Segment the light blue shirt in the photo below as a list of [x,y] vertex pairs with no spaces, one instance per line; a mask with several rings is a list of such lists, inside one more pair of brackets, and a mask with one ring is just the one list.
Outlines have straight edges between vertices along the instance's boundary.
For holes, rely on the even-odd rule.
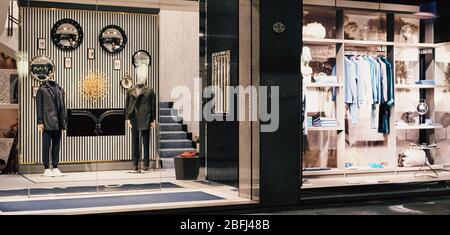
[[349,106],[350,115],[352,120],[352,124],[356,124],[358,120],[358,95],[357,82],[356,71],[357,67],[355,63],[346,57],[344,59],[345,61],[344,66],[345,64],[345,68],[344,85],[345,83],[344,92],[344,100]]
[[374,99],[374,105],[375,103],[377,104],[381,103],[381,97],[382,99],[381,92],[381,88],[380,65],[374,59],[370,57],[366,57],[366,59],[371,65],[371,74],[372,86],[372,90]]

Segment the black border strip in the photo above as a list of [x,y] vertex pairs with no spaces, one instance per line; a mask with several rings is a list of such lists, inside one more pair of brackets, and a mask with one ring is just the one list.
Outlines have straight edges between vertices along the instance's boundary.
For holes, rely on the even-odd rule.
[[135,7],[113,6],[100,5],[84,4],[66,3],[58,2],[33,1],[23,0],[19,0],[18,3],[19,7],[25,7],[48,8],[66,9],[77,10],[88,10],[92,11],[115,12],[124,12],[128,13],[147,14],[160,14],[160,8],[139,8]]

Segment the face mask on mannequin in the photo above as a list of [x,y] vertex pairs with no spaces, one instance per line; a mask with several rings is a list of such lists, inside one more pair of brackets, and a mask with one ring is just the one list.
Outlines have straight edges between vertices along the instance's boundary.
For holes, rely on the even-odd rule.
[[136,75],[137,79],[136,84],[141,86],[146,84],[148,77],[148,66],[144,66],[143,65],[136,67]]

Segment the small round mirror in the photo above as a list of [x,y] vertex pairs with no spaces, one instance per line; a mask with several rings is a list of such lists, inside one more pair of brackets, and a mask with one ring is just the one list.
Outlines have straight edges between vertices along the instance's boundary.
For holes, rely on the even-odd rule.
[[99,37],[99,41],[102,48],[108,52],[113,53],[117,53],[123,50],[127,42],[127,38],[126,34],[123,29],[118,26],[114,25],[109,25],[102,29],[102,30]]
[[30,64],[30,72],[33,78],[37,80],[42,82],[45,81],[50,80],[53,78],[55,71],[55,67],[54,63],[49,57],[43,56],[38,56],[33,59]]
[[120,84],[123,88],[127,90],[132,88],[133,86],[133,81],[130,75],[128,74],[127,74],[121,79]]
[[147,67],[151,65],[151,58],[150,54],[147,51],[141,50],[139,51],[138,51],[134,54],[132,60],[133,58],[133,63],[135,67],[143,66],[147,66]]
[[78,48],[81,44],[83,40],[83,32],[81,26],[75,21],[71,19],[63,19],[55,23],[51,31],[51,37],[54,44],[59,48],[63,50],[72,50]]
[[417,107],[417,112],[418,114],[423,116],[423,115],[427,114],[429,110],[428,106],[425,102],[425,100],[421,100]]

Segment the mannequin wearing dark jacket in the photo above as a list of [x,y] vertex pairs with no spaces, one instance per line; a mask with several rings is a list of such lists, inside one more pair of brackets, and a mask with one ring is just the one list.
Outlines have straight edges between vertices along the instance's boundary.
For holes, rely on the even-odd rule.
[[148,171],[149,165],[149,133],[150,127],[154,127],[156,111],[156,97],[154,91],[142,83],[133,88],[128,91],[126,99],[126,119],[130,128],[132,128],[132,145],[133,171],[138,173],[141,153],[141,148],[143,145],[144,153],[144,171]]
[[[39,131],[43,133],[42,149],[44,168],[49,170],[50,162],[49,156],[51,155],[53,170],[54,175],[43,174],[47,176],[56,176],[60,175],[60,171],[58,170],[59,156],[60,143],[62,131],[66,129],[67,120],[64,93],[63,89],[53,81],[45,81],[40,87],[37,92],[36,98],[37,120]],[[51,147],[51,154],[50,151],[50,145]]]

